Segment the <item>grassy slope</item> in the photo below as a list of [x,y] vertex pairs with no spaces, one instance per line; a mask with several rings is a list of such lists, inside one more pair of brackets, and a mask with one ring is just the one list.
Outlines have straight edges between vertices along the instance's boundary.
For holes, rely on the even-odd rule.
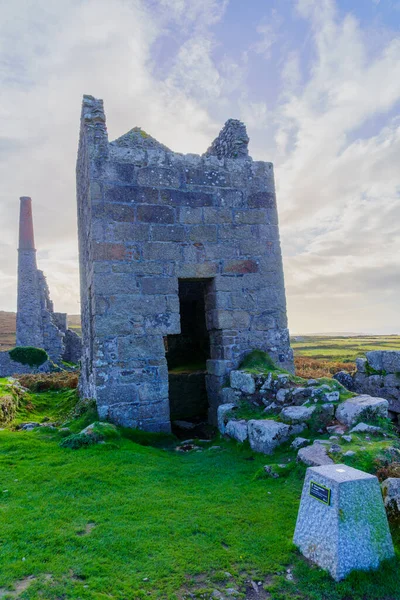
[[[291,545],[305,468],[298,466],[290,469],[287,476],[276,479],[259,478],[265,463],[293,463],[294,455],[287,447],[270,457],[254,454],[245,446],[237,446],[234,442],[218,441],[219,449],[183,454],[168,448],[145,447],[125,438],[118,444],[98,445],[76,451],[59,448],[60,434],[41,430],[33,432],[17,432],[3,430],[0,436],[0,592],[29,576],[37,577],[20,597],[25,599],[50,598],[94,599],[181,598],[186,588],[200,594],[200,588],[234,587],[248,576],[266,582],[271,599],[386,599],[400,598],[398,583],[398,561],[391,561],[376,573],[355,573],[346,581],[336,586],[325,573],[305,562]],[[71,407],[71,391],[30,394],[35,416],[40,421],[45,416],[58,417]],[[77,431],[95,417],[92,413],[71,426]],[[294,581],[285,581],[286,566],[293,567]],[[226,570],[234,577],[223,581]],[[354,440],[351,448],[366,442]]]
[[[154,596],[170,596],[185,583],[186,577],[216,570],[236,570],[248,566],[265,571],[280,569],[290,560],[290,537],[286,533],[293,530],[296,506],[301,483],[297,478],[287,483],[283,503],[275,481],[267,487],[272,493],[267,498],[265,482],[251,482],[255,466],[238,455],[232,460],[235,451],[206,451],[187,456],[140,446],[126,440],[120,450],[100,446],[77,452],[62,450],[52,441],[38,440],[37,434],[2,433],[2,486],[9,491],[0,497],[2,584],[6,585],[31,574],[50,573],[60,585],[57,591],[51,590],[43,597],[56,598],[61,590],[73,598],[97,598],[110,592],[114,598],[144,597],[149,589]],[[97,525],[88,536],[79,535],[90,521]],[[142,582],[145,577],[149,578],[149,585]]]
[[[40,588],[42,598],[178,598],[180,589],[191,586],[197,575],[208,574],[205,586],[213,590],[212,578],[225,570],[240,578],[240,573],[256,573],[255,578],[263,580],[290,564],[294,566],[295,582],[286,582],[282,576],[271,581],[272,598],[363,598],[368,591],[368,598],[400,598],[397,582],[397,563],[391,562],[378,574],[354,574],[348,581],[337,586],[316,568],[310,569],[292,548],[291,542],[302,484],[303,469],[297,468],[285,479],[257,479],[253,476],[264,463],[277,460],[255,455],[249,462],[250,451],[238,448],[232,443],[223,443],[222,450],[208,450],[187,455],[138,445],[125,439],[120,448],[101,445],[78,451],[62,450],[49,435],[34,433],[1,432],[0,466],[3,490],[0,496],[0,585],[7,586],[29,575],[40,577],[25,593],[24,598],[36,599]],[[89,535],[82,535],[89,523],[96,524]],[[285,455],[281,452],[278,460],[285,461]],[[46,574],[52,577],[46,582],[44,578]]]

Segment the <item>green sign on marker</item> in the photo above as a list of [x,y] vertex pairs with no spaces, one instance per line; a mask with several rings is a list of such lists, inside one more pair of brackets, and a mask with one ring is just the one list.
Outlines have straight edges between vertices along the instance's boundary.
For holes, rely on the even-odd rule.
[[330,505],[331,489],[324,486],[313,481],[310,481],[310,496],[311,496],[325,504]]

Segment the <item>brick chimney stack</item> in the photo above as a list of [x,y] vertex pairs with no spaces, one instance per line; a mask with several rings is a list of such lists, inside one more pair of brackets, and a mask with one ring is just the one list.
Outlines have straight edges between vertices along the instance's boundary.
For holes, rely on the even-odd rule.
[[16,346],[31,346],[43,348],[44,344],[42,321],[42,310],[34,239],[32,209],[32,201],[30,197],[20,197],[20,206],[19,237],[18,260],[18,289],[17,308],[16,341]]
[[19,250],[30,250],[35,249],[34,238],[33,226],[32,209],[32,201],[30,197],[20,197],[20,210],[19,233]]

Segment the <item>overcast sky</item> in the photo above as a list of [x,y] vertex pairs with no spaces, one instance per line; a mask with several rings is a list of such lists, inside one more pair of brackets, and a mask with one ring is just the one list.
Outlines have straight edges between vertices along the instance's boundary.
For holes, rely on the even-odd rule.
[[245,121],[250,138],[250,153],[254,159],[274,161],[290,326],[292,333],[348,331],[386,333],[400,332],[400,8],[400,0],[56,0],[0,0],[1,99],[0,104],[0,215],[2,230],[0,241],[0,310],[15,310],[19,195],[33,197],[35,234],[39,265],[46,273],[57,311],[79,312],[75,184],[75,169],[81,99],[84,92],[104,99],[110,141],[138,125],[175,151],[203,153],[229,117]]

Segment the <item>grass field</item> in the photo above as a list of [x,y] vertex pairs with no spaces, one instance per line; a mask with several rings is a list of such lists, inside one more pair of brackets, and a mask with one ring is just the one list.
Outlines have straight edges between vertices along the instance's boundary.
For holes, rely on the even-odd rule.
[[[121,430],[121,437],[112,442],[74,451],[60,447],[61,433],[42,428],[33,432],[0,430],[0,597],[29,600],[100,599],[133,600],[145,598],[181,599],[186,598],[211,598],[214,590],[237,589],[241,598],[264,600],[389,600],[400,599],[398,576],[400,562],[397,558],[383,565],[378,572],[352,574],[344,583],[336,584],[321,570],[307,563],[291,545],[305,470],[294,462],[294,453],[287,446],[270,457],[252,453],[249,447],[217,438],[211,443],[199,443],[200,451],[186,454],[175,451],[176,443],[172,437]],[[27,395],[22,402],[16,421],[27,420],[63,419],[75,403],[74,390],[59,390]],[[268,463],[287,463],[287,474],[277,479],[265,479],[263,465]],[[67,424],[72,431],[78,431],[96,417],[92,410]],[[358,466],[368,469],[373,466],[372,458],[366,452]],[[398,557],[400,548],[399,531],[393,530]],[[249,580],[261,583],[256,594]]]
[[319,359],[346,362],[354,362],[357,357],[364,356],[366,351],[375,350],[400,350],[400,335],[380,336],[363,336],[341,337],[324,336],[302,336],[292,337],[291,342],[295,355]]
[[331,376],[340,370],[354,371],[355,367],[355,360],[359,357],[364,357],[366,352],[372,350],[400,350],[400,335],[380,336],[360,336],[342,337],[320,336],[295,336],[291,338],[291,345],[294,351],[296,370],[297,374],[304,377],[316,377]]

